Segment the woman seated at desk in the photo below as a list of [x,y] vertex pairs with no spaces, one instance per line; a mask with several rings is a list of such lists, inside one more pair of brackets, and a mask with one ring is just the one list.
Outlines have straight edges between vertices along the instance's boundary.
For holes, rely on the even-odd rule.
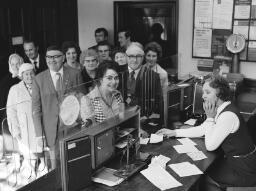
[[198,137],[205,136],[205,144],[208,151],[213,151],[220,147],[224,152],[224,157],[213,168],[209,170],[207,178],[205,180],[203,190],[222,190],[227,187],[247,187],[256,185],[256,148],[249,134],[248,133],[246,123],[236,107],[230,102],[230,91],[228,83],[223,77],[218,76],[214,76],[204,82],[203,89],[203,93],[202,97],[204,102],[203,105],[207,118],[205,122],[199,126],[194,127],[187,129],[179,129],[175,130],[163,129],[158,131],[157,133],[169,137]]
[[119,83],[118,68],[118,64],[113,61],[104,61],[98,68],[96,74],[97,84],[91,92],[81,98],[81,117],[84,122],[90,119],[94,122],[101,122],[108,118],[112,117],[119,113],[121,108],[123,108],[123,99],[120,92],[117,89]]

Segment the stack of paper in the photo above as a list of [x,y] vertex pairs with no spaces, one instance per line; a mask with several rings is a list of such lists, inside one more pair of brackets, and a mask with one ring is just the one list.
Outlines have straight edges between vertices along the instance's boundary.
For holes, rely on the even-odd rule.
[[188,138],[181,138],[176,140],[178,140],[178,141],[184,145],[198,145],[190,139]]
[[197,120],[198,119],[190,119],[186,121],[185,120],[184,124],[194,126]]
[[164,169],[158,166],[153,166],[141,171],[141,175],[142,174],[153,184],[161,190],[165,190],[173,188],[180,186],[182,186],[183,185],[179,182]]
[[150,143],[156,143],[163,142],[163,135],[151,134],[150,141]]
[[177,145],[173,146],[176,151],[181,154],[182,153],[199,152],[197,151],[200,151],[193,145],[186,144],[184,145]]
[[173,170],[181,177],[189,176],[194,175],[203,174],[203,173],[196,165],[192,164],[189,162],[183,162],[181,163],[172,164],[168,165],[172,170]]
[[207,156],[201,151],[197,151],[199,152],[195,152],[187,153],[187,155],[194,161],[196,161],[201,160],[207,158]]
[[92,181],[99,183],[106,184],[104,185],[110,186],[114,186],[119,184],[125,179],[115,176],[114,173],[115,172],[117,171],[114,169],[103,167],[104,168],[100,169],[96,172],[92,178]]
[[165,169],[167,162],[171,160],[170,158],[162,155],[158,155],[160,156],[156,156],[151,159],[151,163],[149,164],[150,168],[151,166],[155,166],[157,165]]
[[149,138],[144,138],[140,137],[140,144],[145,145],[147,145],[148,141],[149,143]]

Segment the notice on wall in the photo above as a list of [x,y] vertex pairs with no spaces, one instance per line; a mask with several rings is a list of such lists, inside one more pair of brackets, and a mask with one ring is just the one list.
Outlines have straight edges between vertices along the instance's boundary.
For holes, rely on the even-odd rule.
[[211,45],[212,33],[212,29],[201,29],[195,28],[194,31],[193,48],[193,56],[200,57],[211,57]]
[[213,7],[213,29],[231,29],[232,25],[232,21],[233,5],[233,0],[214,0]]
[[212,28],[212,8],[213,0],[195,0],[195,26],[193,27],[198,28]]
[[234,19],[249,19],[250,15],[250,0],[236,0],[235,5]]
[[251,21],[250,24],[249,36],[249,40],[256,40],[256,21]]
[[246,40],[247,39],[248,39],[249,22],[248,20],[236,20],[235,22],[234,20],[233,33],[234,34],[239,34],[244,36]]

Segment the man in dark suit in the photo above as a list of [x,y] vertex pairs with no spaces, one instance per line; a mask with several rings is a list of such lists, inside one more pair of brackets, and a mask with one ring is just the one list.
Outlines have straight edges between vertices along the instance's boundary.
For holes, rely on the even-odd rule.
[[58,46],[51,46],[47,48],[46,56],[46,60],[48,69],[42,72],[35,77],[32,88],[32,103],[33,121],[35,126],[36,134],[37,138],[42,138],[42,135],[46,140],[46,146],[48,146],[50,150],[50,156],[51,168],[55,168],[58,164],[59,152],[59,140],[64,136],[63,131],[64,127],[60,125],[59,113],[60,109],[60,104],[63,98],[63,95],[69,92],[75,91],[79,91],[85,93],[83,86],[81,86],[82,82],[82,78],[79,70],[68,67],[62,66],[65,58],[61,50]]
[[162,95],[160,79],[159,75],[148,67],[142,65],[144,58],[144,52],[141,44],[134,42],[133,41],[126,51],[128,64],[128,71],[126,74],[125,80],[127,84],[127,89],[125,94],[124,99],[128,105],[132,106],[133,105],[139,105],[141,108],[141,116],[149,116],[153,113],[161,113]]
[[36,41],[29,40],[25,40],[23,44],[24,51],[26,55],[24,59],[25,64],[26,63],[30,63],[34,65],[35,70],[36,74],[37,74],[47,69],[47,65],[46,62],[45,57],[41,56],[38,51],[39,49],[38,45],[34,42]]

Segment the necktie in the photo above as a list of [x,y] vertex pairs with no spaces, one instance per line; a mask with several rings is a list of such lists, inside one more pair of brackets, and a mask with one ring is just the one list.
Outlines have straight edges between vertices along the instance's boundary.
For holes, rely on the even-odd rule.
[[36,69],[40,68],[38,66],[38,62],[36,61],[34,61],[34,68]]
[[135,90],[135,85],[136,83],[135,78],[134,74],[135,76],[135,71],[131,71],[133,72],[130,72],[129,77],[129,85],[130,93],[133,94],[134,94]]
[[62,93],[62,88],[63,90],[62,85],[62,78],[60,73],[58,71],[56,74],[56,88],[55,86],[58,96],[61,97]]

